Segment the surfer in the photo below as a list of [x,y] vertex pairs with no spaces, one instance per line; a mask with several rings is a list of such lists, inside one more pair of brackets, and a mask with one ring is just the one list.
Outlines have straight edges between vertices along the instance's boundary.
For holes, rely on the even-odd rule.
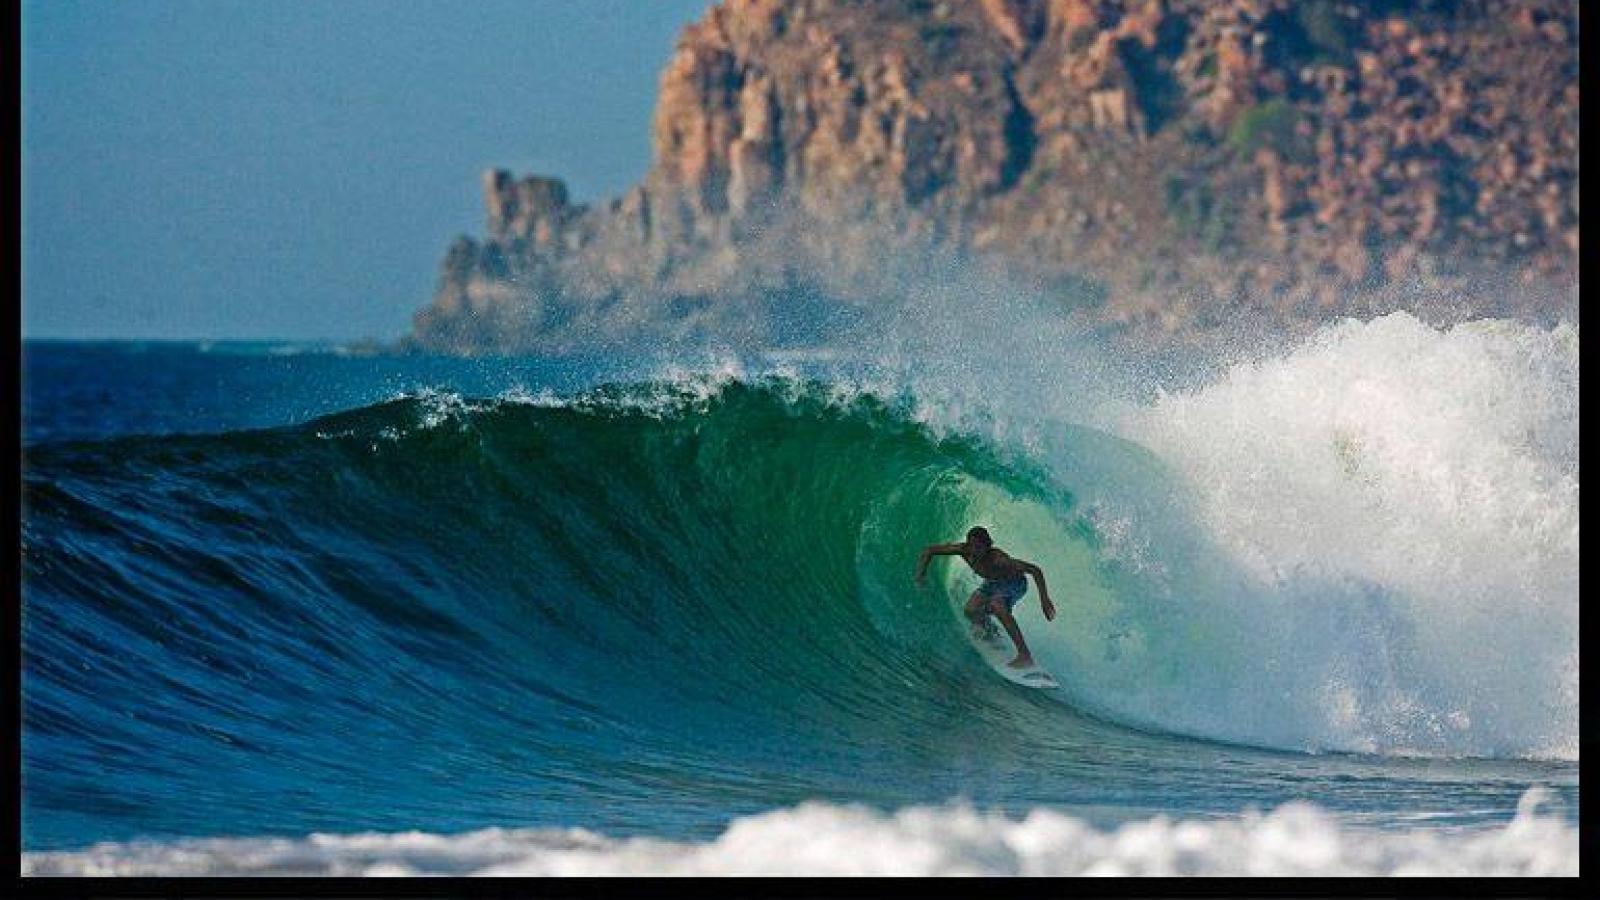
[[1034,661],[1011,611],[1027,591],[1026,575],[1032,575],[1038,586],[1042,610],[1047,620],[1053,620],[1055,612],[1042,571],[1037,565],[1010,556],[995,546],[989,533],[983,526],[973,526],[967,533],[965,542],[930,545],[922,551],[916,576],[918,585],[924,584],[927,567],[934,556],[959,555],[984,581],[965,603],[964,614],[974,627],[974,636],[982,636],[991,629],[990,614],[998,619],[1016,647],[1017,656],[1007,664],[1018,669],[1034,667]]

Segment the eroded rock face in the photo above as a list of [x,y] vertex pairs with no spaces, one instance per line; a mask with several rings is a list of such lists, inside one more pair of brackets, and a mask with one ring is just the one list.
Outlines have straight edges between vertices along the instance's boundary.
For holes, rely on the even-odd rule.
[[451,246],[434,303],[417,317],[413,343],[440,350],[563,350],[598,339],[705,331],[764,341],[786,339],[771,313],[792,303],[860,307],[893,302],[930,259],[952,259],[1065,295],[1092,287],[1094,320],[1183,331],[1249,308],[1294,320],[1383,307],[1420,284],[1481,312],[1539,315],[1548,293],[1482,289],[1484,271],[1528,285],[1575,285],[1578,227],[1576,3],[1571,0],[1351,3],[1332,0],[877,0],[726,0],[685,31],[659,82],[652,169],[640,187],[595,208],[572,207],[559,180],[486,173],[487,237]]
[[560,180],[534,176],[515,181],[509,171],[491,170],[484,174],[484,195],[487,228],[491,239],[498,242],[532,241],[541,246],[551,245],[571,213],[566,186]]

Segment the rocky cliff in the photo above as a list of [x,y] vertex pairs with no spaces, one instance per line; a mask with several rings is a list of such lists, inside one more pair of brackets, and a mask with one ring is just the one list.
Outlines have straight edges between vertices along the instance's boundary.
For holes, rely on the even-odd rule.
[[412,347],[459,352],[559,352],[640,339],[690,339],[703,334],[770,343],[805,343],[902,297],[932,272],[958,270],[1039,294],[1086,321],[1152,335],[1192,335],[1246,312],[1285,324],[1407,305],[1468,314],[1575,315],[1578,240],[1578,25],[1576,0],[1351,3],[1332,0],[725,0],[685,30],[660,82],[652,168],[639,186],[603,205],[574,206],[559,180],[485,174],[486,235],[450,246],[434,301],[415,316]]

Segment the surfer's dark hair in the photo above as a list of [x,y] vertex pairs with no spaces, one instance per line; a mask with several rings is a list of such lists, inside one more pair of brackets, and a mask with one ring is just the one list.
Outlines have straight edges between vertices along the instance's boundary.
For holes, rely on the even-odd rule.
[[969,542],[976,540],[980,540],[991,545],[993,540],[987,529],[982,526],[974,526],[967,531],[966,540]]

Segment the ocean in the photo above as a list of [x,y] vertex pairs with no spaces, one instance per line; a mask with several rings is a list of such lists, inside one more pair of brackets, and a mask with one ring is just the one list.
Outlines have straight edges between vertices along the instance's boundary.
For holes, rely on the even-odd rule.
[[[606,359],[461,359],[359,355],[329,343],[24,343],[22,869],[27,874],[1577,874],[1578,864],[1578,329],[1487,320],[1436,328],[1401,313],[1179,366],[1127,362],[1023,328],[989,354],[956,353],[936,327],[893,349],[614,355]],[[911,578],[924,545],[958,540],[972,523],[1044,570],[1060,615],[1046,623],[1031,588],[1016,616],[1059,691],[1030,690],[999,677],[970,644],[958,609],[979,580],[958,562],[936,561],[923,588]]]

